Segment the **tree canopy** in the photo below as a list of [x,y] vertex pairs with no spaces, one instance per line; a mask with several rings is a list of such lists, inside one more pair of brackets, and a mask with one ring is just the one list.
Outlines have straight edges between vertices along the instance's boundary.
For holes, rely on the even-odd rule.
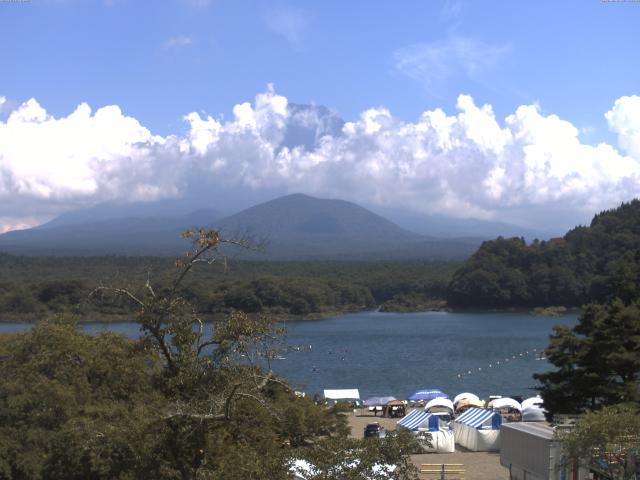
[[378,478],[374,468],[382,461],[396,466],[396,479],[414,478],[415,470],[408,457],[418,446],[412,435],[392,435],[387,441],[374,443],[349,438],[345,417],[337,409],[316,405],[311,399],[298,397],[286,381],[269,370],[270,360],[282,340],[281,333],[267,317],[234,312],[209,329],[179,286],[195,266],[217,262],[217,247],[225,242],[218,233],[202,230],[186,234],[194,240],[195,250],[177,263],[178,271],[173,282],[159,286],[148,280],[141,288],[101,287],[94,294],[106,298],[114,295],[135,306],[142,334],[136,341],[110,333],[91,335],[81,332],[73,321],[62,316],[37,323],[31,331],[0,337],[0,478],[15,479],[239,479],[288,478],[292,460],[305,459],[317,466],[315,478]]
[[638,472],[640,457],[640,415],[637,406],[609,406],[597,411],[588,412],[579,419],[571,430],[559,430],[557,437],[562,443],[564,453],[567,459],[588,468],[596,470],[606,478],[614,478],[633,479]]
[[479,249],[455,274],[448,288],[447,297],[449,304],[455,307],[535,307],[558,306],[577,307],[592,301],[601,302],[611,299],[613,290],[619,291],[620,285],[616,285],[614,279],[625,281],[631,295],[640,283],[640,200],[634,200],[615,209],[597,214],[588,227],[580,226],[569,231],[564,237],[545,241],[534,241],[528,245],[523,238],[499,239],[483,243]]
[[[250,314],[310,318],[369,309],[379,306],[388,311],[430,309],[444,302],[447,286],[459,264],[452,262],[288,262],[232,261],[226,270],[219,268],[194,269],[180,286],[182,295],[203,315],[210,317],[223,316],[234,310],[241,310]],[[135,306],[115,297],[107,301],[91,301],[88,295],[100,283],[132,288],[144,283],[149,275],[158,289],[171,285],[175,268],[171,259],[151,257],[22,257],[0,253],[0,321],[34,321],[47,315],[66,312],[78,315],[81,321],[98,319],[106,321],[128,318],[135,312]]]
[[603,406],[624,403],[637,403],[640,399],[639,385],[640,375],[640,305],[636,300],[628,304],[617,298],[605,305],[595,304],[587,305],[580,317],[578,324],[571,328],[564,326],[556,326],[545,353],[548,359],[556,368],[554,371],[533,375],[541,383],[540,390],[546,409],[551,413],[580,413],[589,409],[597,409]]

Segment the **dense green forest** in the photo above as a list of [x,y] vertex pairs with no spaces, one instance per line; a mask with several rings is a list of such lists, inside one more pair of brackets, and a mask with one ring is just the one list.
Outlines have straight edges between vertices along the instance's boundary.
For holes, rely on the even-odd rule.
[[[640,281],[640,201],[636,200],[596,215],[590,225],[575,228],[561,238],[527,244],[522,238],[501,238],[487,242],[464,264],[453,262],[357,262],[322,261],[305,262],[231,261],[224,265],[195,272],[183,286],[183,293],[202,315],[215,315],[240,310],[251,313],[317,318],[334,314],[376,308],[388,311],[413,311],[451,308],[525,308],[555,306],[577,307],[592,301],[602,302],[610,298],[612,290],[623,291],[625,282],[631,285]],[[0,320],[34,320],[51,313],[72,312],[87,320],[129,318],[132,306],[122,301],[108,301],[90,293],[97,287],[127,284],[127,288],[141,290],[148,281],[158,289],[168,285],[175,273],[175,264],[167,258],[113,256],[91,257],[35,257],[0,254]]]
[[475,254],[456,272],[448,290],[447,297],[449,305],[455,308],[475,307],[492,308],[561,306],[576,307],[591,301],[602,302],[611,297],[613,291],[624,292],[624,285],[632,285],[640,281],[640,200],[634,200],[615,209],[596,214],[589,227],[580,226],[569,231],[564,237],[545,241],[535,241],[528,245],[522,238],[507,239],[500,237],[493,241],[485,242]]
[[[231,261],[196,271],[184,282],[183,293],[201,314],[214,315],[240,310],[250,313],[268,313],[272,315],[302,316],[311,318],[378,307],[390,311],[412,311],[443,307],[447,286],[460,263],[398,262],[260,262]],[[173,260],[156,257],[31,257],[0,254],[0,320],[35,320],[52,313],[72,312],[87,320],[130,318],[131,305],[121,299],[115,300],[91,294],[98,286],[121,286],[140,292],[148,280],[158,290],[165,288],[174,277],[176,269]]]

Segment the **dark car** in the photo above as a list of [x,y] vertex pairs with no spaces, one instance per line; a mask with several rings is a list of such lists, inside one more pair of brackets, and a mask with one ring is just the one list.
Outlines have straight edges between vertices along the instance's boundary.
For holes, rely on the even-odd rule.
[[364,430],[364,438],[384,438],[386,434],[385,429],[378,423],[371,423],[367,424]]

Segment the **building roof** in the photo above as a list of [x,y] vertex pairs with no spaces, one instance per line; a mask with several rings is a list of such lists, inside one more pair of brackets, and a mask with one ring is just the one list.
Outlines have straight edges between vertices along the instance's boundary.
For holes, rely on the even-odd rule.
[[539,422],[532,423],[528,422],[512,422],[510,423],[502,424],[502,428],[508,428],[517,430],[545,439],[549,440],[553,439],[554,433],[554,429],[549,425],[545,423]]

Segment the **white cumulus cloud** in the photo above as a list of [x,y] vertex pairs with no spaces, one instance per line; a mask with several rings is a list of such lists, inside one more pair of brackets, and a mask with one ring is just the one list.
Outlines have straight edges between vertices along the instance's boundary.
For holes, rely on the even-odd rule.
[[613,107],[605,116],[609,124],[610,129],[618,135],[620,147],[633,157],[637,159],[640,158],[640,96],[625,96],[616,100]]
[[184,116],[189,128],[185,136],[157,136],[113,105],[93,110],[83,103],[66,117],[54,118],[34,98],[14,109],[0,125],[0,220],[3,229],[30,224],[70,208],[107,200],[150,200],[205,192],[212,198],[228,198],[235,192],[272,193],[303,192],[320,196],[343,198],[365,204],[408,209],[418,212],[500,219],[531,226],[547,226],[552,219],[571,222],[640,195],[640,97],[621,97],[605,115],[611,130],[618,135],[619,145],[581,143],[578,127],[556,115],[544,115],[536,105],[521,105],[503,120],[497,119],[490,105],[477,105],[469,95],[459,95],[456,114],[449,114],[440,109],[426,111],[414,122],[403,121],[383,107],[371,108],[352,121],[340,122],[332,111],[319,107],[294,105],[270,87],[252,101],[236,105],[228,122],[194,112]]

